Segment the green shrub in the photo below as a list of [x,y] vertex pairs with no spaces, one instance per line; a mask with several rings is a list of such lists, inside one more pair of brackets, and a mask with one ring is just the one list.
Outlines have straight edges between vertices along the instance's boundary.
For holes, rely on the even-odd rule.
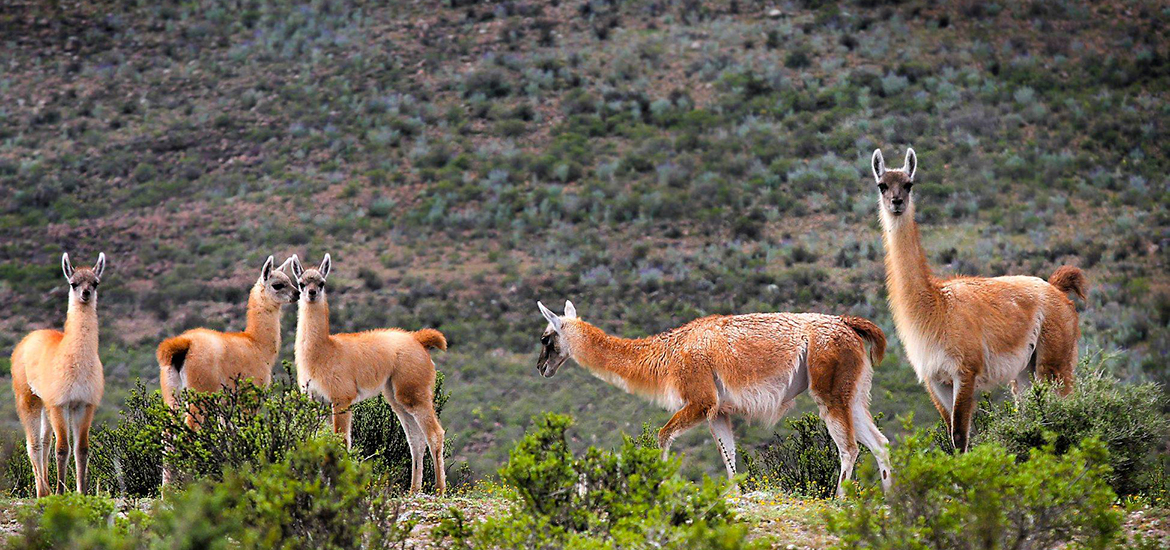
[[511,451],[509,461],[500,469],[500,476],[518,496],[518,502],[506,513],[471,526],[458,510],[452,509],[434,533],[436,540],[464,548],[744,548],[756,546],[746,540],[746,525],[738,523],[723,497],[721,485],[709,480],[698,486],[678,476],[678,461],[661,461],[659,449],[647,447],[628,437],[616,452],[590,448],[579,458],[570,451],[565,433],[573,421],[567,416],[551,414],[536,418],[535,425]]
[[985,428],[975,434],[974,443],[994,442],[1020,457],[1026,456],[1029,449],[1044,447],[1052,437],[1055,450],[1058,454],[1066,452],[1088,437],[1098,438],[1108,448],[1111,471],[1106,478],[1117,493],[1123,495],[1143,493],[1150,488],[1157,466],[1154,455],[1167,440],[1168,422],[1162,411],[1166,397],[1161,388],[1154,384],[1125,384],[1097,369],[1083,371],[1077,375],[1074,392],[1067,397],[1061,397],[1050,384],[1036,384],[1017,401],[1009,400],[992,406]]
[[[815,413],[807,413],[799,418],[785,421],[791,432],[786,435],[774,434],[773,439],[757,453],[744,454],[747,477],[745,489],[778,489],[794,494],[819,498],[830,498],[835,494],[840,470],[840,456],[824,422]],[[864,446],[860,446],[863,458],[869,452]]]
[[119,411],[119,419],[115,426],[104,425],[94,430],[91,438],[92,444],[89,465],[90,484],[96,492],[132,497],[146,497],[157,496],[161,482],[162,460],[162,432],[158,425],[152,422],[151,411],[163,405],[160,391],[148,391],[140,379],[131,391],[125,403]]
[[892,448],[893,488],[885,494],[877,486],[862,488],[850,481],[846,485],[848,497],[843,506],[826,511],[827,529],[840,538],[837,548],[907,549],[912,548],[984,549],[1015,548],[1050,548],[1076,541],[1086,548],[1105,548],[1119,532],[1123,514],[1112,506],[1117,497],[1105,480],[1109,474],[1108,452],[1100,441],[1092,438],[1060,455],[1052,446],[1031,450],[1024,461],[995,443],[981,444],[965,454],[951,455],[930,446],[930,437],[919,430]]
[[336,436],[309,438],[278,462],[226,470],[221,481],[203,480],[156,503],[149,516],[132,510],[125,518],[113,519],[114,504],[112,499],[71,494],[43,498],[25,514],[23,532],[7,541],[8,548],[199,549],[319,548],[324,549],[377,548],[400,547],[416,522],[399,522],[398,508],[372,491],[370,467],[354,461]]
[[[179,394],[176,408],[172,409],[158,400],[146,411],[151,423],[158,426],[164,460],[179,477],[194,478],[209,476],[217,479],[225,468],[278,462],[289,452],[314,436],[324,424],[330,413],[326,406],[314,400],[296,386],[289,362],[284,360],[285,377],[279,377],[267,388],[260,387],[247,380],[239,380],[235,388],[212,393],[204,393],[185,390]],[[188,427],[185,420],[187,407],[193,407],[203,418],[197,430]]]
[[3,470],[0,474],[0,487],[6,495],[14,497],[30,497],[35,495],[35,482],[31,464],[28,456],[24,434],[16,431],[6,432],[0,451],[2,459],[0,466]]
[[79,542],[94,538],[86,533],[92,530],[112,524],[112,515],[115,508],[113,500],[103,497],[81,495],[77,493],[67,493],[60,495],[51,495],[38,500],[34,504],[20,511],[22,531],[16,536],[6,541],[6,547],[14,549],[45,549],[89,546]]

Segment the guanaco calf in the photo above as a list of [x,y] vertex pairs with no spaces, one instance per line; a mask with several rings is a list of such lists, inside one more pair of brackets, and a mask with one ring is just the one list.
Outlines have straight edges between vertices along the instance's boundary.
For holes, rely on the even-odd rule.
[[908,358],[948,427],[956,450],[967,451],[976,391],[1012,381],[1016,392],[1030,385],[1033,372],[1043,378],[1060,383],[1062,393],[1071,393],[1080,333],[1075,305],[1067,295],[1073,292],[1084,301],[1087,284],[1084,274],[1077,267],[1061,266],[1047,281],[1029,276],[935,278],[929,267],[915,222],[912,189],[917,163],[916,154],[909,148],[902,169],[886,169],[880,149],[873,152],[872,167],[879,192],[879,209],[885,247],[886,283],[897,332],[904,343]]
[[57,475],[56,492],[63,493],[66,488],[66,466],[71,443],[74,454],[77,492],[84,493],[87,489],[87,468],[90,426],[104,390],[104,377],[98,350],[97,290],[106,265],[104,253],[100,253],[94,268],[82,267],[74,269],[66,252],[62,257],[62,269],[70,286],[67,316],[63,332],[49,329],[37,330],[27,335],[14,349],[11,359],[12,382],[18,414],[25,430],[27,451],[33,468],[38,498],[49,494],[48,469],[48,430],[52,429],[55,439]]
[[538,306],[548,324],[541,338],[542,350],[536,367],[543,376],[551,378],[570,357],[594,375],[630,393],[648,397],[669,410],[677,411],[657,435],[664,459],[674,438],[702,421],[707,421],[731,479],[736,470],[731,416],[736,415],[774,424],[794,405],[794,398],[808,389],[838,449],[841,465],[837,494],[842,495],[841,483],[850,477],[858,454],[858,439],[872,451],[878,463],[884,489],[891,485],[886,438],[877,428],[868,410],[873,366],[881,362],[887,342],[882,331],[870,321],[855,317],[814,314],[769,313],[703,317],[668,332],[640,339],[626,339],[607,335],[600,329],[578,318],[572,302],[566,302],[564,316],[556,315],[538,302]]
[[380,393],[396,414],[405,433],[412,457],[411,493],[421,489],[424,447],[429,447],[435,469],[437,494],[445,492],[445,474],[443,447],[445,434],[433,406],[433,394],[436,377],[436,370],[427,348],[447,350],[446,338],[434,328],[411,332],[393,328],[346,334],[330,334],[329,312],[326,294],[326,281],[331,269],[331,256],[326,254],[319,267],[304,269],[296,255],[292,256],[292,269],[302,290],[298,313],[295,353],[298,383],[303,390],[330,403],[333,411],[333,430],[344,435],[347,446],[352,445],[350,406]]
[[[251,379],[255,384],[267,386],[271,382],[273,366],[277,358],[281,341],[280,318],[283,305],[296,302],[299,297],[298,287],[280,268],[274,269],[274,258],[269,256],[262,267],[261,274],[249,293],[246,327],[243,332],[226,333],[203,328],[191,329],[178,336],[164,340],[158,347],[157,358],[160,368],[160,383],[164,400],[169,406],[176,407],[176,394],[185,388],[203,392],[212,392],[231,387],[240,379]],[[188,414],[187,423],[194,428],[199,423],[194,415]],[[290,263],[291,257],[281,267]]]

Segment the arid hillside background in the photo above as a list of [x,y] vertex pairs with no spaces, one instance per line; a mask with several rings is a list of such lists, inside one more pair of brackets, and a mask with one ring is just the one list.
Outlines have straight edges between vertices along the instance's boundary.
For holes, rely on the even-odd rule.
[[[247,292],[266,256],[334,257],[330,300],[334,330],[435,327],[447,334],[451,351],[434,356],[451,395],[443,416],[454,458],[479,474],[493,472],[535,412],[572,413],[583,444],[614,445],[646,421],[661,425],[669,414],[567,365],[552,380],[539,377],[534,368],[543,321],[534,303],[573,300],[582,317],[613,333],[641,337],[707,314],[790,310],[860,315],[878,322],[893,343],[874,377],[874,410],[889,419],[914,410],[921,424],[937,418],[899,346],[885,299],[883,258],[869,155],[879,146],[894,167],[911,145],[921,159],[915,193],[925,246],[938,275],[1048,274],[1066,262],[1084,268],[1092,284],[1081,308],[1082,356],[1109,354],[1108,368],[1123,379],[1170,382],[1170,176],[1170,24],[1170,9],[1156,1],[904,2],[596,1],[60,0],[56,19],[47,2],[5,1],[0,8],[0,370],[6,388],[10,349],[29,330],[63,325],[66,301],[59,254],[90,264],[101,250],[110,260],[99,303],[107,390],[98,421],[113,419],[136,378],[157,386],[156,344],[189,327],[242,330]],[[691,474],[723,470],[704,429],[676,443]],[[9,440],[21,437],[10,392],[0,391],[0,417]],[[767,443],[771,429],[736,426],[747,449]],[[283,359],[291,359],[296,313],[285,310]]]

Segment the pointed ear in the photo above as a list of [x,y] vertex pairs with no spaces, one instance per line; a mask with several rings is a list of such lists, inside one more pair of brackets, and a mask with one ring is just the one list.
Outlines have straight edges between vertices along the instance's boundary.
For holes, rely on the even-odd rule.
[[291,265],[293,259],[292,257],[288,257],[277,269],[277,271],[282,271],[284,270]]
[[575,307],[571,301],[566,300],[565,308],[565,312],[564,316],[567,318],[573,318],[573,319],[577,318],[577,313]]
[[886,170],[883,157],[880,149],[875,149],[871,159],[871,165],[875,179],[875,180],[880,181]]
[[98,259],[93,268],[93,271],[96,277],[100,280],[106,266],[106,258],[103,251],[103,253],[99,253]]
[[74,269],[72,266],[67,253],[63,253],[62,258],[62,269],[67,280],[71,280],[74,273]]
[[318,269],[323,279],[327,278],[330,272],[331,268],[331,258],[330,254],[326,253]]
[[538,301],[537,305],[545,319],[551,324],[556,332],[560,333],[562,329],[562,320],[547,308],[539,301]]
[[912,148],[908,148],[905,159],[904,165],[902,169],[907,175],[910,180],[913,181],[915,175],[917,163],[916,153]]
[[262,268],[261,276],[261,280],[266,281],[271,275],[273,271],[274,262],[274,258],[271,254],[267,259]]
[[302,265],[297,254],[293,254],[289,259],[290,264],[292,272],[295,278],[299,281],[304,273],[304,270]]

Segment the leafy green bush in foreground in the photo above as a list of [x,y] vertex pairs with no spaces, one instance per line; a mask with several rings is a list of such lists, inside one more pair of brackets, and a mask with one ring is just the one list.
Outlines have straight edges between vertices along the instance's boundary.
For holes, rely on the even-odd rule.
[[537,418],[535,425],[511,452],[509,462],[500,469],[500,476],[519,497],[511,511],[478,524],[469,524],[457,509],[451,509],[434,536],[459,548],[747,548],[755,546],[746,540],[747,525],[738,523],[722,495],[721,485],[709,480],[698,486],[678,476],[678,460],[662,461],[658,449],[644,447],[629,437],[616,452],[589,448],[581,458],[573,455],[564,434],[573,421],[567,416],[550,414]]
[[144,549],[294,548],[335,549],[399,547],[415,523],[398,523],[398,509],[375,491],[369,466],[354,460],[335,436],[309,439],[279,462],[226,470],[221,481],[206,479],[157,503],[149,515],[133,511],[123,518],[113,519],[114,504],[111,499],[73,494],[42,499],[24,518],[24,531],[7,541],[8,548],[105,548],[131,550]]
[[1074,393],[1062,398],[1050,384],[1036,384],[1017,401],[1009,400],[992,406],[985,428],[975,434],[975,442],[994,442],[1022,459],[1033,449],[1045,447],[1051,439],[1057,454],[1064,453],[1086,438],[1095,437],[1106,447],[1111,471],[1105,478],[1119,495],[1142,494],[1148,492],[1156,482],[1157,471],[1161,468],[1154,455],[1167,440],[1168,421],[1161,411],[1166,394],[1155,384],[1125,384],[1098,370],[1089,370],[1077,375]]
[[910,549],[944,548],[953,549],[1051,548],[1075,541],[1085,548],[1106,548],[1120,531],[1122,512],[1113,508],[1116,496],[1106,481],[1109,474],[1108,452],[1098,439],[1089,439],[1060,455],[1051,445],[1030,451],[1027,458],[1019,463],[1016,456],[994,442],[975,446],[970,452],[953,456],[930,446],[930,437],[920,430],[892,448],[893,487],[887,495],[876,487],[860,488],[853,482],[847,484],[848,499],[842,507],[827,511],[827,527],[841,539],[837,548]]

